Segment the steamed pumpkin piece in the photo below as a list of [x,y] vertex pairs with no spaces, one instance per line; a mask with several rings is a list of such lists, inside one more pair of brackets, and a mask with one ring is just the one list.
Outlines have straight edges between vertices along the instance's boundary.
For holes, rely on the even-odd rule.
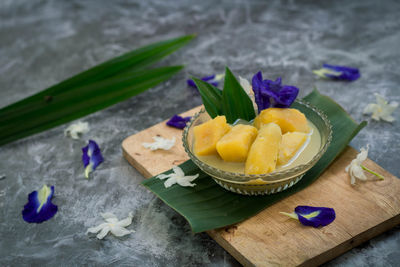
[[278,163],[278,165],[283,165],[287,164],[304,144],[306,141],[308,137],[308,135],[304,133],[300,132],[291,132],[284,134],[282,137],[282,141],[281,146],[279,150]]
[[194,153],[200,156],[212,155],[217,153],[216,146],[217,142],[231,129],[231,125],[227,124],[225,116],[217,116],[215,118],[193,128],[194,138]]
[[275,123],[279,125],[281,129],[283,134],[290,132],[302,132],[307,133],[309,132],[309,128],[306,117],[303,113],[296,109],[288,108],[268,108],[261,111],[261,113],[255,118],[254,122],[254,126],[259,129],[264,124],[271,123],[271,122]]
[[266,174],[274,171],[276,168],[278,153],[282,138],[282,134],[281,129],[277,124],[273,123],[270,123],[263,125],[259,131],[257,136],[250,149],[245,165],[245,174]]
[[257,130],[254,126],[248,125],[239,124],[234,126],[233,126],[231,130],[218,141],[216,147],[218,153],[224,161],[235,162],[245,162],[251,145],[255,139],[257,135]]

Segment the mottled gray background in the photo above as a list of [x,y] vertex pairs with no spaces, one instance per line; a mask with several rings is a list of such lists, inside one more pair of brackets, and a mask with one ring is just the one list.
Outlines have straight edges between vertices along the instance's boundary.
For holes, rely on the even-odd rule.
[[[185,80],[191,74],[199,76],[222,72],[226,64],[237,74],[249,79],[259,69],[271,80],[282,75],[284,83],[299,86],[303,97],[314,87],[337,100],[357,121],[368,120],[369,124],[351,143],[356,149],[370,143],[370,158],[399,177],[400,110],[395,111],[396,123],[373,122],[361,113],[366,104],[374,101],[373,92],[379,92],[390,100],[400,102],[399,86],[400,82],[400,6],[398,1],[225,1],[218,3],[210,0],[194,1],[79,1],[1,0],[0,5],[0,107],[10,104],[101,62],[144,44],[185,34],[197,33],[198,37],[190,44],[165,60],[164,64],[186,64],[185,70],[167,82],[131,99],[85,118],[90,124],[91,130],[80,142],[65,138],[63,132],[67,125],[0,147],[0,173],[7,175],[0,183],[0,266],[36,265],[61,266],[88,265],[134,265],[149,266],[182,265],[235,266],[240,265],[229,254],[205,234],[193,235],[186,221],[139,184],[144,178],[123,159],[120,146],[124,138],[201,103],[198,92],[186,86]],[[396,227],[330,262],[326,266],[397,266],[400,262],[400,228]],[[53,202],[59,206],[59,211],[54,218],[41,224],[29,224],[22,221],[21,211],[29,193],[45,184],[55,185],[55,197]],[[109,210],[121,218],[132,211],[135,217],[129,229],[135,229],[135,233],[120,239],[108,235],[102,242],[85,234],[86,229],[103,221],[99,214]],[[363,77],[354,83],[322,81],[316,79],[310,71],[325,62],[359,67]],[[101,146],[106,161],[98,167],[91,180],[84,179],[81,158],[81,148],[89,137],[96,140]],[[338,201],[349,201],[338,196]]]

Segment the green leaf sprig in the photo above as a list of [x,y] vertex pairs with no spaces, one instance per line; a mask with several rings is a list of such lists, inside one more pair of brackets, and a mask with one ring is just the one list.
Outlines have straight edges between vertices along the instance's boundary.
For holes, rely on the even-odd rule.
[[140,48],[96,66],[25,99],[0,109],[0,146],[19,139],[51,128],[84,116],[110,106],[142,92],[168,79],[182,69],[184,66],[173,66],[148,69],[146,68],[185,45],[194,38],[194,34],[155,43]]
[[252,101],[228,67],[226,67],[223,91],[208,83],[197,78],[192,77],[200,93],[203,103],[208,114],[213,118],[219,115],[225,115],[228,123],[233,123],[238,119],[242,119],[248,121],[250,121],[256,117]]

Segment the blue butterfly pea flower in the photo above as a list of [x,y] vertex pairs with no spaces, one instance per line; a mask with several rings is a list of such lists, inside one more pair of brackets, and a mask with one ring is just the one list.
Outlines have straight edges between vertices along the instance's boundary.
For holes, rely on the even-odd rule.
[[186,126],[187,122],[189,122],[191,118],[190,116],[186,117],[182,117],[178,115],[175,115],[169,119],[166,123],[169,126],[174,127],[180,129],[184,129]]
[[335,65],[323,64],[323,68],[322,68],[318,70],[314,70],[313,73],[320,77],[325,78],[329,78],[334,80],[353,81],[358,80],[356,79],[360,78],[360,73],[358,69],[356,68],[349,67],[345,66],[339,66]]
[[[206,76],[201,78],[201,80],[202,80],[209,83],[214,86],[217,87],[219,83],[218,82],[217,80],[220,80],[216,78],[216,75],[209,75],[211,76]],[[192,79],[188,79],[187,82],[188,85],[192,87],[197,88],[196,84],[194,82]]]
[[299,220],[303,225],[315,227],[316,228],[321,226],[325,226],[331,223],[335,220],[336,216],[334,209],[325,207],[300,206],[297,206],[294,212],[292,213],[281,212],[281,214],[291,217],[291,218]]
[[270,107],[285,108],[289,107],[293,103],[297,96],[299,91],[297,87],[286,85],[282,85],[280,76],[275,81],[269,80],[263,80],[261,71],[260,71],[254,75],[252,79],[252,87],[254,94],[256,104],[258,108],[258,112]]
[[28,203],[24,207],[22,214],[24,220],[29,223],[40,223],[44,221],[48,220],[54,216],[58,212],[58,207],[50,202],[54,194],[54,186],[49,187],[45,184],[40,190],[31,192],[28,196]]
[[96,169],[98,165],[104,161],[102,154],[98,145],[95,141],[91,140],[89,140],[89,144],[85,147],[82,148],[83,156],[82,154],[82,159],[85,169],[85,177],[89,179],[89,174]]

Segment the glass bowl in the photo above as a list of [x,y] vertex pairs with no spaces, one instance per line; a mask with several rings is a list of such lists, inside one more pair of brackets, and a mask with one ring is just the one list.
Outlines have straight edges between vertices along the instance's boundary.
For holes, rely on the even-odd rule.
[[221,170],[207,164],[200,160],[193,152],[193,143],[194,141],[193,128],[211,119],[204,109],[194,115],[184,130],[182,138],[183,144],[186,152],[194,163],[204,172],[211,176],[217,184],[232,192],[247,195],[262,195],[276,193],[286,190],[299,182],[306,172],[315,165],[325,152],[330,144],[332,137],[332,131],[330,122],[326,115],[321,111],[307,102],[300,100],[296,100],[291,107],[297,109],[306,114],[307,119],[313,123],[319,131],[321,139],[321,144],[318,152],[311,160],[304,164],[298,165],[292,168],[280,171],[276,171],[268,174],[256,175],[247,175],[243,173],[237,173]]

